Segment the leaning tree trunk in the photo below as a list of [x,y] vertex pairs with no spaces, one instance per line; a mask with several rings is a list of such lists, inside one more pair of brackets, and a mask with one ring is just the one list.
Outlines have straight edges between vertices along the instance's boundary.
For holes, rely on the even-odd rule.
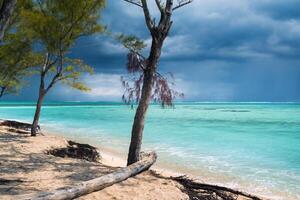
[[87,181],[81,183],[77,185],[71,187],[67,187],[46,192],[41,192],[33,196],[31,195],[21,196],[17,199],[28,200],[68,200],[77,198],[81,196],[89,194],[100,190],[110,186],[116,183],[118,183],[149,169],[155,162],[157,157],[155,153],[152,152],[147,155],[143,156],[142,160],[131,165],[123,168],[118,169],[112,173]]
[[2,3],[2,5],[0,11],[0,42],[2,42],[4,35],[5,32],[9,25],[11,17],[17,2],[17,0],[4,0]]
[[38,128],[39,119],[40,117],[41,109],[45,94],[44,90],[41,88],[40,87],[39,94],[38,101],[37,101],[35,114],[34,117],[34,118],[31,129],[31,136],[36,136]]
[[135,116],[132,128],[131,137],[131,141],[128,154],[127,165],[129,165],[135,162],[139,161],[141,149],[143,132],[145,119],[147,111],[152,94],[152,85],[154,76],[156,72],[156,68],[159,57],[160,57],[163,39],[160,40],[154,37],[152,41],[151,49],[147,67],[144,72],[144,77],[141,97]]
[[133,163],[137,162],[140,158],[143,131],[144,127],[144,123],[146,114],[151,97],[152,90],[153,72],[152,70],[147,70],[144,75],[144,79],[143,84],[141,99],[137,108],[132,128],[131,137],[131,141],[128,154],[127,165],[131,165]]

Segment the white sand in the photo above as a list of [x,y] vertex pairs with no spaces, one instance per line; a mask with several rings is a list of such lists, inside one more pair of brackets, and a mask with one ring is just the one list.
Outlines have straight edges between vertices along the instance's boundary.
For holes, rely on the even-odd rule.
[[[65,139],[61,137],[52,135],[30,137],[12,133],[2,127],[0,130],[0,175],[1,179],[14,180],[20,180],[23,182],[13,182],[4,185],[0,185],[0,199],[17,199],[16,195],[20,195],[34,193],[38,191],[44,191],[67,186],[71,186],[77,183],[95,178],[114,170],[111,166],[124,166],[124,160],[114,157],[108,153],[100,153],[103,159],[103,163],[95,163],[77,159],[55,157],[44,153],[51,148],[65,147],[67,143]],[[149,172],[145,172],[133,178],[130,178],[122,183],[116,184],[103,190],[82,197],[79,199],[99,199],[103,200],[110,199],[138,199],[136,200],[145,199],[188,199],[188,196],[180,190],[182,186],[174,181],[155,177]]]
[[[4,184],[0,184],[0,199],[19,199],[20,195],[33,194],[42,191],[52,190],[58,188],[72,186],[75,184],[92,179],[111,172],[117,167],[126,165],[126,161],[117,156],[112,152],[100,150],[101,158],[101,163],[91,162],[79,159],[65,158],[57,157],[44,153],[51,149],[66,147],[67,143],[66,139],[60,136],[48,134],[44,136],[39,135],[35,137],[31,137],[28,135],[14,133],[8,127],[0,126],[0,182],[4,180],[11,180]],[[155,169],[163,174],[163,177],[159,177],[148,171],[97,192],[84,196],[78,199],[91,200],[157,200],[184,200],[189,199],[188,195],[181,191],[184,189],[182,185],[173,180],[166,178],[177,173],[163,169]],[[237,200],[244,200],[249,198],[238,196]]]

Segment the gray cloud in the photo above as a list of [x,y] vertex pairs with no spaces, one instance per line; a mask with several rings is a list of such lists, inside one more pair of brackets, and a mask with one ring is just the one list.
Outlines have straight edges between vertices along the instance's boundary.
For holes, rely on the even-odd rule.
[[300,1],[296,0],[275,0],[277,1],[271,0],[256,0],[254,1],[253,2],[253,8],[255,9],[262,14],[267,15],[275,19],[282,20],[299,19],[300,17],[299,6],[300,8]]
[[[164,46],[159,68],[163,72],[173,71],[180,79],[178,87],[185,91],[188,100],[194,100],[277,101],[300,101],[300,0],[214,0],[206,1],[194,0],[193,4],[177,10],[173,16],[173,26],[170,34]],[[95,67],[97,73],[120,74],[125,73],[126,51],[114,40],[105,36],[93,36],[79,40],[71,52],[71,56],[81,58],[91,65]],[[148,42],[150,37],[145,25],[142,10],[121,0],[115,1],[107,1],[108,7],[104,11],[102,21],[109,26],[110,31],[136,35]],[[79,95],[82,99],[90,97],[75,93],[72,98]],[[53,92],[48,99],[53,99],[57,93]],[[155,5],[150,4],[151,11],[155,10]],[[98,95],[99,100],[106,98]]]

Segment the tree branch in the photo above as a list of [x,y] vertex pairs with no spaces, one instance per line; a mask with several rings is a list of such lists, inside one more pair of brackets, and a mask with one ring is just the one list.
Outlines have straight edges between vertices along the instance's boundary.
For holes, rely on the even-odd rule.
[[193,0],[189,0],[185,2],[183,1],[181,1],[178,5],[173,8],[173,11],[188,4],[192,3]]
[[[77,23],[81,21],[80,20],[84,17],[86,13],[85,12],[81,12],[83,13],[76,19],[74,21],[73,17],[74,18],[73,10],[72,12],[72,16],[71,19],[72,17],[71,21],[72,20],[71,24],[69,28],[65,33],[62,37],[61,35],[60,41],[64,40],[72,30]],[[87,9],[87,5],[88,6],[86,2],[84,3],[86,3],[83,9],[83,11]],[[81,36],[80,34],[79,38]],[[95,4],[96,6],[96,1]]]
[[144,7],[140,4],[132,0],[123,0],[126,2],[130,3],[139,7],[143,8]]
[[48,65],[49,67],[48,63],[49,65],[49,60],[50,56],[49,53],[46,53],[45,58],[44,64],[41,69],[41,74],[46,74],[49,69]]
[[10,23],[10,21],[12,17],[12,15],[16,6],[17,0],[6,0],[2,1],[2,6],[0,8],[0,42],[2,42],[6,29],[7,30]]
[[144,13],[146,24],[151,33],[152,33],[154,25],[154,23],[152,19],[151,20],[151,16],[148,8],[147,0],[141,0],[142,4],[142,6]]
[[155,0],[157,6],[161,13],[163,12],[163,6],[161,4],[160,0]]
[[0,94],[0,98],[3,96],[6,89],[6,86],[0,86],[0,91],[1,89]]
[[[57,66],[56,73],[55,75],[52,79],[50,83],[46,89],[45,92],[46,93],[52,88],[55,83],[57,83],[57,82],[62,75],[63,65],[63,57],[62,50],[60,50],[59,60],[60,60],[59,66]],[[58,59],[58,58],[55,61],[55,63]]]
[[61,73],[57,72],[53,78],[52,79],[50,83],[46,89],[45,92],[46,93],[53,87],[56,82],[57,84],[57,81],[61,75]]
[[167,12],[171,11],[173,4],[173,0],[167,0],[166,3],[165,11]]

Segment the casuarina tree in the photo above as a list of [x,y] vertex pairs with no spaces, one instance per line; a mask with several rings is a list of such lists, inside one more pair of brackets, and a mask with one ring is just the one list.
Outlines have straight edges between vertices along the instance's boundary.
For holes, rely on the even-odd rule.
[[82,60],[68,57],[68,55],[72,47],[78,38],[96,33],[102,32],[104,28],[98,21],[100,16],[100,12],[106,2],[102,0],[38,0],[33,2],[33,6],[21,12],[22,18],[22,22],[25,26],[30,27],[33,36],[35,40],[35,44],[36,51],[43,55],[43,62],[38,68],[40,77],[39,92],[34,119],[32,124],[31,133],[32,137],[36,135],[43,101],[46,95],[55,84],[60,83],[66,84],[76,89],[87,91],[88,89],[80,79],[81,73],[92,73],[92,67],[85,64]]
[[[5,34],[3,38],[2,42],[0,46],[0,98],[6,94],[17,93],[21,87],[25,85],[25,80],[27,76],[32,74],[33,69],[32,71],[31,67],[39,64],[41,57],[33,52],[32,44],[33,40],[31,33],[30,35],[29,27],[25,27],[20,23],[21,19],[20,13],[24,8],[32,5],[30,0],[17,1],[17,5],[15,5],[14,12],[10,16],[9,22],[6,26]],[[9,6],[4,4],[9,4],[12,2],[2,1],[2,7]]]
[[17,93],[19,90],[25,83],[24,79],[30,75],[32,75],[31,67],[39,64],[41,56],[32,52],[31,40],[29,36],[27,36],[25,32],[19,29],[19,27],[12,33],[6,33],[3,43],[0,47],[0,98],[6,94]]
[[138,102],[131,133],[131,139],[127,161],[127,165],[137,162],[140,158],[142,139],[145,119],[147,110],[151,99],[159,101],[164,105],[171,105],[174,98],[178,93],[173,90],[165,77],[158,73],[157,65],[160,58],[163,45],[172,25],[172,15],[174,11],[192,2],[192,0],[169,0],[162,1],[160,0],[155,0],[155,3],[160,13],[160,19],[156,20],[152,17],[149,9],[147,0],[123,0],[141,8],[144,14],[146,25],[151,35],[151,45],[149,57],[142,56],[141,51],[144,47],[139,40],[133,37],[129,37],[121,36],[120,40],[122,41],[125,47],[129,48],[128,61],[127,67],[129,72],[134,73],[139,72],[140,76],[134,80],[133,87],[127,81],[123,79],[123,84],[125,87],[126,91],[123,98],[127,103],[134,99]]

